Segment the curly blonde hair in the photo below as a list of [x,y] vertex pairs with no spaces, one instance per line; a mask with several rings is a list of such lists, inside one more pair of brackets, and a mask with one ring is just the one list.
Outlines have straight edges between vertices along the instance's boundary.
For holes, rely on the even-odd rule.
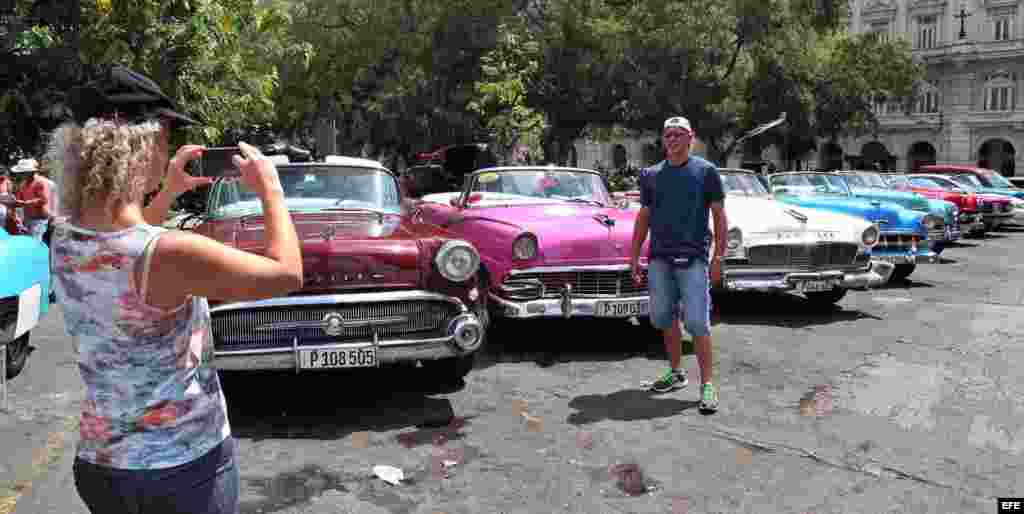
[[73,123],[64,123],[51,134],[46,157],[51,162],[55,181],[60,185],[62,207],[72,218],[80,216],[83,206],[100,204],[110,206],[116,201],[129,202],[141,202],[146,192],[150,163],[154,155],[161,129],[160,122],[148,121],[133,124],[121,121],[89,119],[83,127]]

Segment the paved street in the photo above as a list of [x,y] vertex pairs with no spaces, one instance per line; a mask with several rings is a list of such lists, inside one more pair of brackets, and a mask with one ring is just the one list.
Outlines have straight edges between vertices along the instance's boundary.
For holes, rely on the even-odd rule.
[[[639,388],[666,365],[659,340],[623,322],[536,322],[498,325],[478,367],[458,390],[438,390],[414,369],[385,369],[343,377],[282,374],[229,381],[230,420],[239,441],[244,513],[588,513],[942,513],[995,512],[995,496],[1024,496],[1024,260],[1024,227],[1016,227],[947,249],[945,264],[920,266],[908,283],[869,292],[851,292],[835,311],[815,312],[801,298],[758,295],[726,298],[714,332],[722,405],[716,416],[698,414],[695,358],[687,356],[691,387],[664,395],[652,395]],[[0,467],[0,512],[84,514],[70,475],[75,439],[74,412],[82,391],[58,308],[32,336],[36,349],[23,376],[11,382],[11,411],[0,415],[0,444],[8,453]],[[404,469],[406,481],[395,487],[373,476],[375,464]],[[616,464],[637,464],[643,480],[615,478]],[[647,492],[637,495],[626,492],[638,485]],[[447,469],[433,460],[456,462]]]

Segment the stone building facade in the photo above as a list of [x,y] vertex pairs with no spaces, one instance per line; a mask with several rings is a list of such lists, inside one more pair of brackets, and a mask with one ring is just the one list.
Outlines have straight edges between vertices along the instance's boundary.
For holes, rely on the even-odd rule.
[[880,161],[885,168],[912,169],[927,162],[977,164],[1013,176],[1021,169],[1024,145],[1024,81],[1024,0],[851,0],[850,30],[856,33],[875,33],[884,38],[904,38],[912,44],[914,55],[927,65],[926,80],[921,94],[909,112],[895,103],[881,103],[875,107],[881,123],[879,133],[839,140],[839,145],[823,145],[819,152],[823,160],[835,161],[841,151],[844,164],[852,167]]
[[[855,33],[871,32],[886,38],[904,37],[912,45],[914,56],[926,64],[926,77],[919,97],[908,112],[897,102],[880,102],[875,108],[881,125],[877,133],[844,137],[834,142],[823,140],[816,151],[803,156],[794,167],[805,169],[852,169],[878,164],[885,169],[910,170],[927,163],[975,164],[994,169],[1008,176],[1024,174],[1024,0],[850,0],[849,30]],[[582,140],[575,143],[578,166],[593,167],[596,162],[613,168],[619,161],[642,167],[661,158],[656,135],[600,143]],[[725,165],[735,167],[751,161],[768,161],[785,168],[777,148],[769,147],[759,156],[733,154]]]

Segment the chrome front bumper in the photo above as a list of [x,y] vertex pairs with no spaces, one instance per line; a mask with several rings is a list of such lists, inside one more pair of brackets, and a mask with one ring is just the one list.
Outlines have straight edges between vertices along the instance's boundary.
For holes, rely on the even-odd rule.
[[871,255],[872,262],[883,262],[895,265],[918,264],[933,264],[939,262],[940,259],[939,254],[930,249],[927,250],[919,249],[918,253],[909,255],[902,254],[896,255]]
[[1006,212],[995,213],[987,214],[989,213],[983,214],[983,223],[985,228],[988,229],[994,228],[1010,222],[1014,219],[1014,214],[1011,210]]
[[[429,300],[450,302],[458,307],[458,313],[447,321],[448,336],[428,339],[399,339],[379,340],[375,331],[372,339],[364,341],[349,341],[334,344],[302,345],[298,338],[294,338],[290,347],[277,346],[265,348],[230,350],[215,349],[213,367],[223,370],[275,370],[314,371],[301,366],[300,351],[311,350],[325,351],[334,350],[352,350],[376,348],[376,365],[464,356],[479,350],[485,330],[477,316],[460,299],[426,291],[397,291],[395,292],[297,296],[276,298],[265,300],[224,304],[211,308],[211,314],[229,310],[238,310],[260,308],[317,305],[334,305],[348,303],[365,303],[410,300]],[[479,339],[461,346],[457,341],[457,337],[464,335],[467,327],[479,327]],[[333,368],[333,370],[356,369],[360,368]]]
[[723,269],[724,278],[723,283],[725,289],[731,291],[786,291],[805,292],[809,284],[821,281],[830,281],[834,283],[834,287],[849,289],[865,289],[883,284],[887,281],[887,277],[878,273],[870,266],[851,271],[834,270],[816,271],[785,270],[773,272],[767,272],[762,269]]
[[985,230],[985,224],[982,215],[976,213],[972,214],[960,214],[959,219],[962,234],[970,234],[979,231]]
[[[528,318],[551,318],[598,317],[599,304],[606,302],[634,302],[643,309],[649,309],[649,294],[624,297],[594,298],[590,297],[573,297],[569,295],[564,295],[560,298],[543,298],[532,300],[509,300],[491,293],[489,299],[498,307],[495,312],[501,317],[521,319]],[[639,313],[628,316],[600,316],[602,317],[627,319],[636,315],[645,316],[649,313],[644,310]]]

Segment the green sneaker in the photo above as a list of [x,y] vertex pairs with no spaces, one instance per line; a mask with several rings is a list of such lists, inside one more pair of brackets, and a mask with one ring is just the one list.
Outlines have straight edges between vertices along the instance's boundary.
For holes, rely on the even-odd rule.
[[673,390],[680,389],[688,385],[688,381],[685,370],[681,370],[677,373],[670,368],[656,380],[650,384],[650,388],[654,391],[661,393],[668,392]]
[[706,383],[702,385],[701,395],[701,399],[699,407],[700,413],[707,414],[715,413],[718,409],[719,400],[717,391],[714,385],[710,383]]

